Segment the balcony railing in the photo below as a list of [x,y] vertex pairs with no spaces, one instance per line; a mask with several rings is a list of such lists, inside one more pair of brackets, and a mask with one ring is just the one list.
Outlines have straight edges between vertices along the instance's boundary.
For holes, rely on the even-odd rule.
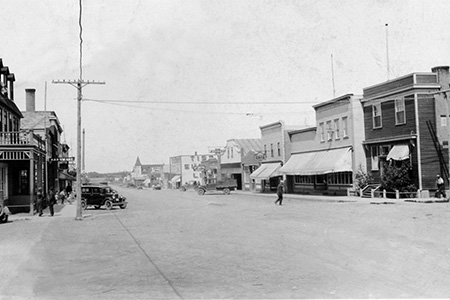
[[29,131],[17,131],[15,132],[0,132],[0,146],[5,145],[29,145],[38,147],[40,149],[45,151],[45,144],[43,140],[40,136],[33,133]]

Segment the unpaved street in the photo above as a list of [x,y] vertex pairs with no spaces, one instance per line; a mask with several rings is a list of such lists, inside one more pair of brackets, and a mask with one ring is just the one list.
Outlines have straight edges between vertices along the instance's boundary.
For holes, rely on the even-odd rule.
[[14,221],[0,226],[2,260],[14,259],[16,263],[7,262],[0,272],[2,280],[0,293],[4,299],[146,299],[164,298],[169,299],[220,298],[246,299],[325,298],[448,298],[450,294],[450,257],[449,226],[450,208],[448,204],[401,203],[386,205],[374,205],[365,201],[349,202],[309,201],[306,196],[286,200],[283,206],[274,206],[275,197],[236,194],[199,196],[192,192],[119,189],[131,202],[125,211],[118,208],[111,211],[90,209],[84,212],[84,221],[75,221],[73,217],[57,216]]

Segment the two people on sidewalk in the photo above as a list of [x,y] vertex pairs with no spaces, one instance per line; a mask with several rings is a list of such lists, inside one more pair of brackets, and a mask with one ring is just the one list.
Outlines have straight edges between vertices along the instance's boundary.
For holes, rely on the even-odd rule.
[[37,208],[40,218],[43,214],[43,210],[48,206],[49,207],[50,215],[54,217],[54,204],[56,204],[56,198],[54,193],[52,189],[50,189],[46,198],[42,191],[42,188],[38,188],[36,195],[37,199],[36,206],[37,204]]

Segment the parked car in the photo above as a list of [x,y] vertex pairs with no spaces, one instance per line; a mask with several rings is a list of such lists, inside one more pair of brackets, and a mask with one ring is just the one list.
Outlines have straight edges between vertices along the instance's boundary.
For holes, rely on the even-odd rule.
[[6,223],[8,221],[8,217],[10,214],[10,212],[7,206],[4,205],[4,200],[0,200],[0,223]]
[[152,189],[155,190],[161,190],[161,185],[160,184],[156,184],[152,186]]
[[83,209],[88,209],[86,208],[93,205],[96,210],[103,206],[108,210],[112,209],[113,206],[118,206],[122,209],[125,209],[127,206],[127,202],[125,197],[118,194],[115,190],[108,186],[104,185],[85,185],[81,187],[82,195],[81,205]]
[[194,181],[189,181],[191,182],[187,182],[181,186],[180,186],[179,190],[184,192],[185,191],[189,189],[192,189],[196,191],[198,190],[198,186],[200,185],[200,182]]

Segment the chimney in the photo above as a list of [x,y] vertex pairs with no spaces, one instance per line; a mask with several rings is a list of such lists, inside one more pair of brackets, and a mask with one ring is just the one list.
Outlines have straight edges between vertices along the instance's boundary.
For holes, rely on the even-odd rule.
[[26,95],[26,112],[35,112],[35,89],[25,89]]
[[438,66],[433,68],[432,67],[432,72],[437,74],[438,83],[441,85],[441,89],[449,89],[450,85],[450,79],[449,66]]

